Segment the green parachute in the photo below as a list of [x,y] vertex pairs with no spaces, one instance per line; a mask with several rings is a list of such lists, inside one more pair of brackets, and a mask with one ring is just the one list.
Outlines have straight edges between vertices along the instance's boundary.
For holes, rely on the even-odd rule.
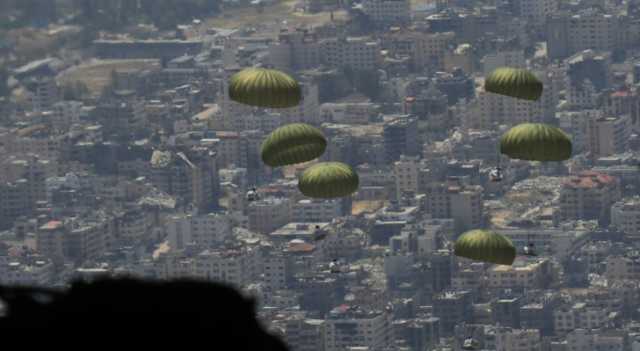
[[462,257],[484,262],[505,265],[512,265],[516,255],[516,248],[509,239],[502,235],[486,230],[471,230],[461,235],[457,240],[454,247],[455,255]]
[[327,146],[327,142],[323,134],[319,129],[307,124],[299,123],[294,123],[283,126],[277,129],[270,134],[263,143],[261,149],[261,156],[264,163],[271,167],[277,167],[310,161],[319,157],[323,154]]
[[325,199],[345,197],[350,195],[357,191],[359,184],[359,178],[356,172],[349,166],[343,163],[337,162],[325,162],[313,165],[304,171],[298,182],[298,187],[302,194],[309,197],[316,198]]
[[572,143],[568,135],[558,128],[549,125],[537,123],[524,123],[513,127],[502,136],[500,143],[500,152],[514,159],[533,161],[563,161],[569,159],[572,153]]
[[260,68],[247,68],[235,74],[230,78],[228,91],[230,99],[243,104],[259,107],[268,108],[287,108],[297,106],[300,102],[302,98],[301,86],[291,77],[285,73],[277,70]]
[[543,91],[543,85],[534,74],[526,70],[506,67],[502,67],[493,71],[485,80],[485,91],[516,98],[535,101],[539,99]]

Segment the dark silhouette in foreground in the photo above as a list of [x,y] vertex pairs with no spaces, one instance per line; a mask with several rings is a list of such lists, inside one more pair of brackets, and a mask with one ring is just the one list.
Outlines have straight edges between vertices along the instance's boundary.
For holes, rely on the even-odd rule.
[[202,328],[211,329],[210,336],[212,341],[233,345],[233,350],[269,350],[286,351],[284,344],[280,339],[267,333],[257,322],[254,301],[246,298],[233,288],[221,284],[184,280],[167,282],[145,281],[130,279],[104,279],[90,283],[79,281],[74,283],[68,291],[62,292],[37,288],[24,288],[0,287],[0,298],[5,303],[7,310],[4,318],[0,318],[0,328],[25,327],[80,327],[97,328],[104,327],[110,330],[157,327],[161,330],[170,330],[174,328]]

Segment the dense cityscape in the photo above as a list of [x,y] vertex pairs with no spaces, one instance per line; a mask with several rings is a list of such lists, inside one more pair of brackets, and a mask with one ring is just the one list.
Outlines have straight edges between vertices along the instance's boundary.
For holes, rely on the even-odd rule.
[[[292,351],[430,351],[486,350],[505,351],[640,351],[640,0],[337,0],[174,1],[124,0],[0,1],[0,285],[66,288],[75,280],[90,281],[106,277],[130,277],[165,281],[184,278],[226,283],[257,301],[258,319],[270,333],[281,338]],[[266,108],[259,103],[272,95],[252,96],[253,106],[233,95],[234,76],[249,66],[277,70],[300,84],[297,103]],[[565,156],[550,155],[546,143],[521,152],[543,158],[512,157],[501,138],[523,124],[544,125],[566,141]],[[313,156],[287,163],[278,154],[267,161],[264,150],[273,131],[293,125],[303,128]],[[533,98],[489,92],[491,74],[504,67],[530,72],[528,78],[544,86]],[[515,249],[515,256],[500,260],[464,255],[458,245],[464,233],[492,235]],[[302,185],[309,170],[325,165],[344,167],[351,184],[333,184],[324,190]]]

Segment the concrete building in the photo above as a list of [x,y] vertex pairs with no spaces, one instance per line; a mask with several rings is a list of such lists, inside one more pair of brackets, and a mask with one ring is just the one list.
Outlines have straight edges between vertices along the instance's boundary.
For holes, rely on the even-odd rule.
[[591,153],[592,158],[596,159],[622,153],[628,150],[630,136],[632,131],[631,118],[627,115],[615,117],[604,117],[596,119],[587,120],[588,129],[587,140],[588,149]]
[[525,19],[536,25],[541,25],[545,24],[547,17],[555,13],[558,10],[559,0],[534,0],[530,1],[524,0],[511,0],[509,2],[513,10],[515,15]]
[[495,351],[542,351],[542,342],[539,330],[531,329],[525,330],[521,329],[503,328],[496,328],[495,333]]
[[513,328],[520,328],[520,310],[521,300],[517,298],[501,298],[491,302],[492,321],[502,326]]
[[77,124],[81,122],[81,118],[86,117],[87,113],[82,102],[76,101],[59,101],[53,104],[52,109],[51,122],[54,128],[60,130],[68,130],[72,124]]
[[342,203],[338,200],[318,200],[304,199],[298,201],[292,208],[292,213],[291,217],[293,222],[328,222],[340,216],[342,211],[341,212]]
[[56,160],[61,157],[61,153],[68,149],[69,145],[69,138],[62,134],[54,134],[43,124],[37,124],[26,128],[16,130],[5,136],[4,146],[7,153],[19,155],[33,154],[38,155],[39,158],[45,160]]
[[51,110],[53,106],[59,99],[59,90],[55,79],[51,77],[34,77],[27,80],[25,84],[29,92],[31,106],[33,111],[42,112]]
[[231,219],[225,215],[211,213],[200,215],[182,215],[170,217],[167,221],[165,230],[167,234],[170,246],[172,250],[182,250],[189,244],[193,243],[201,247],[210,248],[225,241],[231,234]]
[[457,291],[453,292],[445,292],[434,297],[433,304],[433,315],[441,320],[441,331],[444,337],[453,335],[454,327],[459,324],[465,322],[470,322],[473,315],[472,306],[472,297],[470,292],[466,291]]
[[216,154],[205,149],[194,149],[190,150],[189,155],[182,152],[160,151],[156,149],[151,158],[150,177],[152,183],[161,190],[171,195],[177,196],[183,205],[190,204],[201,210],[208,210],[216,207],[219,188],[219,184],[216,160]]
[[617,255],[611,256],[606,259],[606,264],[605,277],[610,280],[636,280],[640,278],[640,256],[633,254],[629,254],[627,255]]
[[594,121],[603,118],[603,113],[601,110],[593,109],[583,109],[578,111],[558,111],[557,115],[560,128],[562,129],[571,136],[573,153],[577,154],[591,151],[593,146],[597,145],[596,140],[593,139],[599,135],[594,131],[589,129],[589,126],[593,127],[594,123],[589,121]]
[[51,284],[55,275],[55,271],[53,263],[49,260],[44,258],[38,259],[34,258],[26,261],[18,260],[13,261],[9,260],[5,262],[0,262],[0,283],[5,286],[46,287]]
[[276,291],[285,289],[293,282],[293,260],[291,256],[281,253],[271,253],[265,255],[261,258],[262,278],[267,290],[275,292]]
[[411,9],[411,4],[409,0],[366,0],[362,2],[363,7],[363,11],[370,19],[374,23],[378,26],[383,27],[391,25],[401,25],[406,24],[410,21]]
[[368,103],[323,103],[320,108],[321,120],[326,121],[330,121],[331,123],[348,124],[352,124],[356,125],[369,123],[373,117],[377,116],[379,109],[379,105]]
[[377,42],[367,37],[341,37],[343,38],[325,39],[321,41],[323,57],[323,63],[333,67],[343,67],[347,66],[355,69],[368,70],[376,69],[381,59],[380,54],[380,44]]
[[392,116],[384,123],[383,130],[384,145],[387,163],[391,163],[399,159],[401,155],[414,156],[418,155],[419,151],[419,148],[417,132],[417,118],[407,115]]
[[401,154],[400,160],[394,163],[394,174],[396,186],[396,199],[399,200],[404,193],[410,193],[417,194],[419,189],[420,165],[418,157],[408,157]]
[[256,281],[259,274],[259,270],[260,254],[258,250],[253,248],[248,248],[237,250],[206,250],[197,255],[192,263],[193,267],[192,270],[195,277],[212,281],[219,281],[229,283],[236,287],[243,287]]
[[342,305],[333,309],[328,315],[325,321],[325,351],[341,351],[350,347],[365,347],[371,350],[382,349],[392,345],[394,340],[392,321],[392,314],[387,311],[367,311],[354,306]]
[[132,40],[128,39],[122,40],[108,40],[98,39],[93,42],[96,56],[103,59],[149,59],[153,58],[165,60],[170,60],[185,55],[194,55],[202,51],[203,45],[203,41],[195,40],[178,40],[174,39],[156,40]]
[[302,240],[308,242],[314,241],[316,237],[322,234],[326,234],[326,232],[330,227],[330,223],[324,222],[299,223],[295,222],[291,222],[273,231],[270,234],[270,238],[280,243],[290,242],[293,240]]
[[297,29],[294,31],[284,31],[279,33],[277,41],[269,45],[269,59],[271,64],[277,69],[286,71],[311,69],[320,65],[322,57],[322,53],[321,46],[316,34],[303,29]]
[[454,218],[456,225],[456,230],[458,233],[475,228],[481,227],[484,221],[483,206],[483,189],[479,186],[468,186],[459,184],[431,183],[426,190],[426,210],[435,218]]
[[624,331],[617,332],[613,331],[603,331],[595,332],[586,328],[582,328],[569,331],[566,337],[567,350],[575,350],[588,349],[601,350],[622,351],[628,348],[628,337]]
[[58,221],[50,221],[39,228],[36,234],[36,250],[44,256],[52,260],[55,264],[59,264],[63,262],[65,257],[64,250],[64,239],[66,230],[64,227],[62,222]]
[[100,219],[98,220],[79,220],[73,221],[67,225],[68,229],[64,235],[63,247],[65,260],[77,263],[98,259],[103,254],[110,248],[113,240],[110,221],[107,219]]
[[21,216],[30,215],[35,208],[35,202],[30,201],[31,187],[26,179],[20,179],[14,182],[7,182],[0,184],[0,228],[7,229],[12,227],[15,220]]
[[268,234],[290,222],[290,203],[288,199],[276,198],[266,198],[251,203],[248,208],[249,224],[249,229],[259,233]]
[[576,52],[589,49],[609,51],[614,49],[618,45],[621,30],[620,25],[620,17],[602,12],[593,8],[580,10],[577,14],[569,14],[565,13],[557,14],[551,14],[551,18],[547,21],[547,39],[548,55],[551,59],[564,58]]
[[640,197],[636,196],[632,198],[625,198],[613,204],[611,208],[611,225],[617,229],[632,237],[640,236]]
[[584,220],[595,219],[608,224],[610,220],[610,206],[621,198],[621,192],[618,180],[615,178],[607,175],[594,172],[583,172],[579,174],[570,177],[563,183],[560,194],[560,218],[563,220],[579,219]]
[[[426,33],[415,31],[404,30],[397,27],[393,27],[382,37],[382,47],[397,56],[407,56],[411,58],[412,69],[418,72],[422,72],[427,69],[432,70],[441,70],[445,68],[445,58],[449,51],[449,47],[453,44],[455,37],[455,33],[451,32],[433,33]],[[393,0],[388,0],[388,2],[393,2]]]
[[569,332],[579,328],[592,329],[597,329],[603,327],[607,321],[608,313],[606,309],[594,306],[590,306],[586,303],[580,302],[572,305],[559,308],[554,311],[554,328],[556,332]]
[[637,89],[620,89],[611,92],[610,94],[604,94],[603,105],[603,110],[607,116],[629,116],[633,126],[633,130],[637,132],[640,121],[640,96]]
[[284,340],[291,349],[293,351],[320,351],[324,349],[325,320],[305,318],[302,316],[289,318],[282,322],[285,331]]
[[488,287],[493,288],[524,288],[528,289],[543,288],[548,284],[551,276],[550,267],[550,262],[545,259],[531,261],[517,261],[511,266],[498,265],[491,268],[488,273]]

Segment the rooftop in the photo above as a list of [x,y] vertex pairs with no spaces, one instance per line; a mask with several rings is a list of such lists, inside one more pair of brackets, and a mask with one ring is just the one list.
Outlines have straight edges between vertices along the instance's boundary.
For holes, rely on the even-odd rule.
[[599,188],[611,184],[615,182],[615,178],[611,176],[601,173],[590,171],[582,172],[579,174],[568,178],[563,184],[564,187],[581,188]]

